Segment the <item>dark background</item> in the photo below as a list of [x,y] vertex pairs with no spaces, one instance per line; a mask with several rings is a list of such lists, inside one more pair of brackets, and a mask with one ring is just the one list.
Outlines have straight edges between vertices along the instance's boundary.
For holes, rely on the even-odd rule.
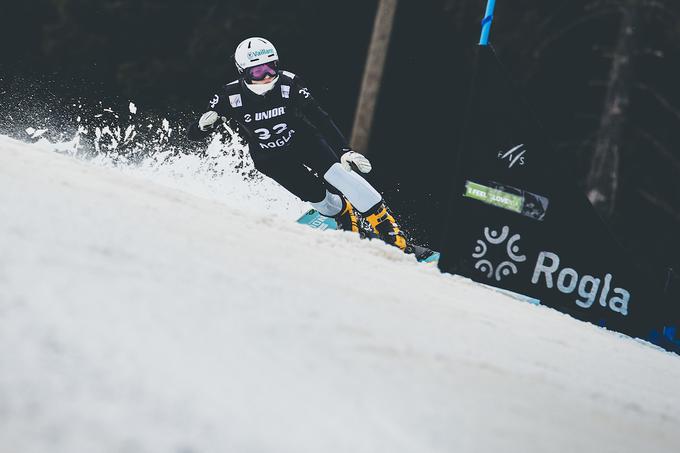
[[[18,136],[38,120],[61,129],[71,127],[76,114],[88,116],[104,105],[124,110],[132,99],[140,109],[185,123],[197,114],[218,85],[237,77],[228,57],[241,40],[254,34],[274,41],[285,68],[302,75],[344,132],[349,136],[377,2],[369,0],[319,1],[223,0],[30,0],[22,2],[3,0],[0,12],[0,133]],[[680,262],[680,149],[680,3],[672,0],[499,0],[491,39],[499,55],[524,92],[558,151],[555,157],[587,193],[596,145],[607,138],[616,160],[608,177],[616,180],[615,200],[599,209],[614,234],[636,261],[660,269]],[[444,233],[445,212],[456,146],[460,138],[484,0],[400,0],[369,154],[376,168],[370,177],[418,240],[437,247]],[[609,129],[603,120],[612,108],[607,95],[613,91],[622,96],[619,130]],[[624,77],[612,77],[615,59],[625,58],[627,71]],[[621,23],[626,17],[633,26],[622,45]]]

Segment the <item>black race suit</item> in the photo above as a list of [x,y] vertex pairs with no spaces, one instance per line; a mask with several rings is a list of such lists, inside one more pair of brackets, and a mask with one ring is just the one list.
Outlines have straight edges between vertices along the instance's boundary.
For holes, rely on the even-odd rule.
[[[300,78],[288,71],[281,71],[275,87],[264,95],[257,95],[247,88],[244,81],[240,79],[223,86],[208,104],[206,111],[214,110],[221,116],[226,118],[238,133],[247,141],[253,161],[257,170],[270,177],[304,201],[317,202],[324,199],[326,192],[323,176],[332,165],[339,162],[338,154],[344,148],[348,148],[348,142],[329,116],[316,102]],[[189,128],[188,137],[193,140],[205,139],[211,133],[201,131],[196,121]],[[312,173],[305,166],[312,168]]]

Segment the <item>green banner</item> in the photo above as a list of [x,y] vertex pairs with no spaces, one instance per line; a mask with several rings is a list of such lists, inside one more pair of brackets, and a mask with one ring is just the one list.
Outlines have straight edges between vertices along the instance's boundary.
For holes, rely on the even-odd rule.
[[470,198],[477,200],[490,205],[518,213],[522,214],[524,203],[524,197],[516,195],[469,181],[466,181],[466,192],[464,196]]

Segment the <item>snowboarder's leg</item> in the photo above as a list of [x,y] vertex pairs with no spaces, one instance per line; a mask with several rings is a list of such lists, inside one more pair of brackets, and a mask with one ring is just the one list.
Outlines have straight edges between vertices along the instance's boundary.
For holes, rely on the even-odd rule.
[[385,242],[404,250],[407,246],[406,238],[393,217],[386,207],[381,195],[363,178],[356,173],[346,171],[341,164],[335,163],[324,175],[324,179],[341,192],[356,208],[369,223],[376,234]]
[[382,200],[381,196],[364,178],[353,172],[349,172],[340,164],[340,160],[332,148],[323,138],[316,136],[309,139],[297,150],[300,160],[314,171],[339,192],[360,212],[365,212]]
[[358,220],[354,210],[352,204],[343,197],[332,193],[326,190],[326,197],[321,202],[313,203],[315,202],[310,203],[319,213],[327,217],[331,217],[335,219],[338,225],[338,228],[346,231],[359,232]]
[[325,216],[334,218],[338,224],[339,228],[348,231],[359,232],[358,221],[352,205],[341,196],[328,191],[323,180],[317,177],[292,155],[286,156],[277,156],[261,161],[255,162],[256,169],[267,176],[273,179],[290,192],[302,200],[310,203],[320,213]]
[[383,198],[372,185],[357,173],[345,170],[336,154],[326,141],[321,138],[317,137],[316,141],[300,149],[302,161],[309,166],[320,175],[333,187],[339,191],[348,201],[369,223],[374,231],[384,242],[397,247],[404,251],[408,251],[406,238],[393,217],[386,207]]
[[364,213],[382,201],[382,196],[363,178],[356,173],[346,171],[340,163],[334,163],[323,175],[324,179],[343,194],[354,206],[359,212]]
[[321,203],[325,200],[327,191],[323,182],[315,176],[299,162],[282,155],[281,155],[254,162],[256,169],[260,172],[274,180],[290,192],[305,202]]
[[395,246],[404,251],[407,251],[408,244],[405,236],[384,203],[381,202],[362,215],[369,223],[378,236],[385,242]]

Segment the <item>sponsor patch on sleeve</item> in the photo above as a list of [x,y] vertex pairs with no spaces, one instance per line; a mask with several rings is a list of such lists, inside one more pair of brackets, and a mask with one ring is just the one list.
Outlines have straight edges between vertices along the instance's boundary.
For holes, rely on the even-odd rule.
[[230,95],[229,98],[230,104],[233,108],[240,107],[244,104],[242,104],[242,99],[240,94],[236,94],[234,95]]

